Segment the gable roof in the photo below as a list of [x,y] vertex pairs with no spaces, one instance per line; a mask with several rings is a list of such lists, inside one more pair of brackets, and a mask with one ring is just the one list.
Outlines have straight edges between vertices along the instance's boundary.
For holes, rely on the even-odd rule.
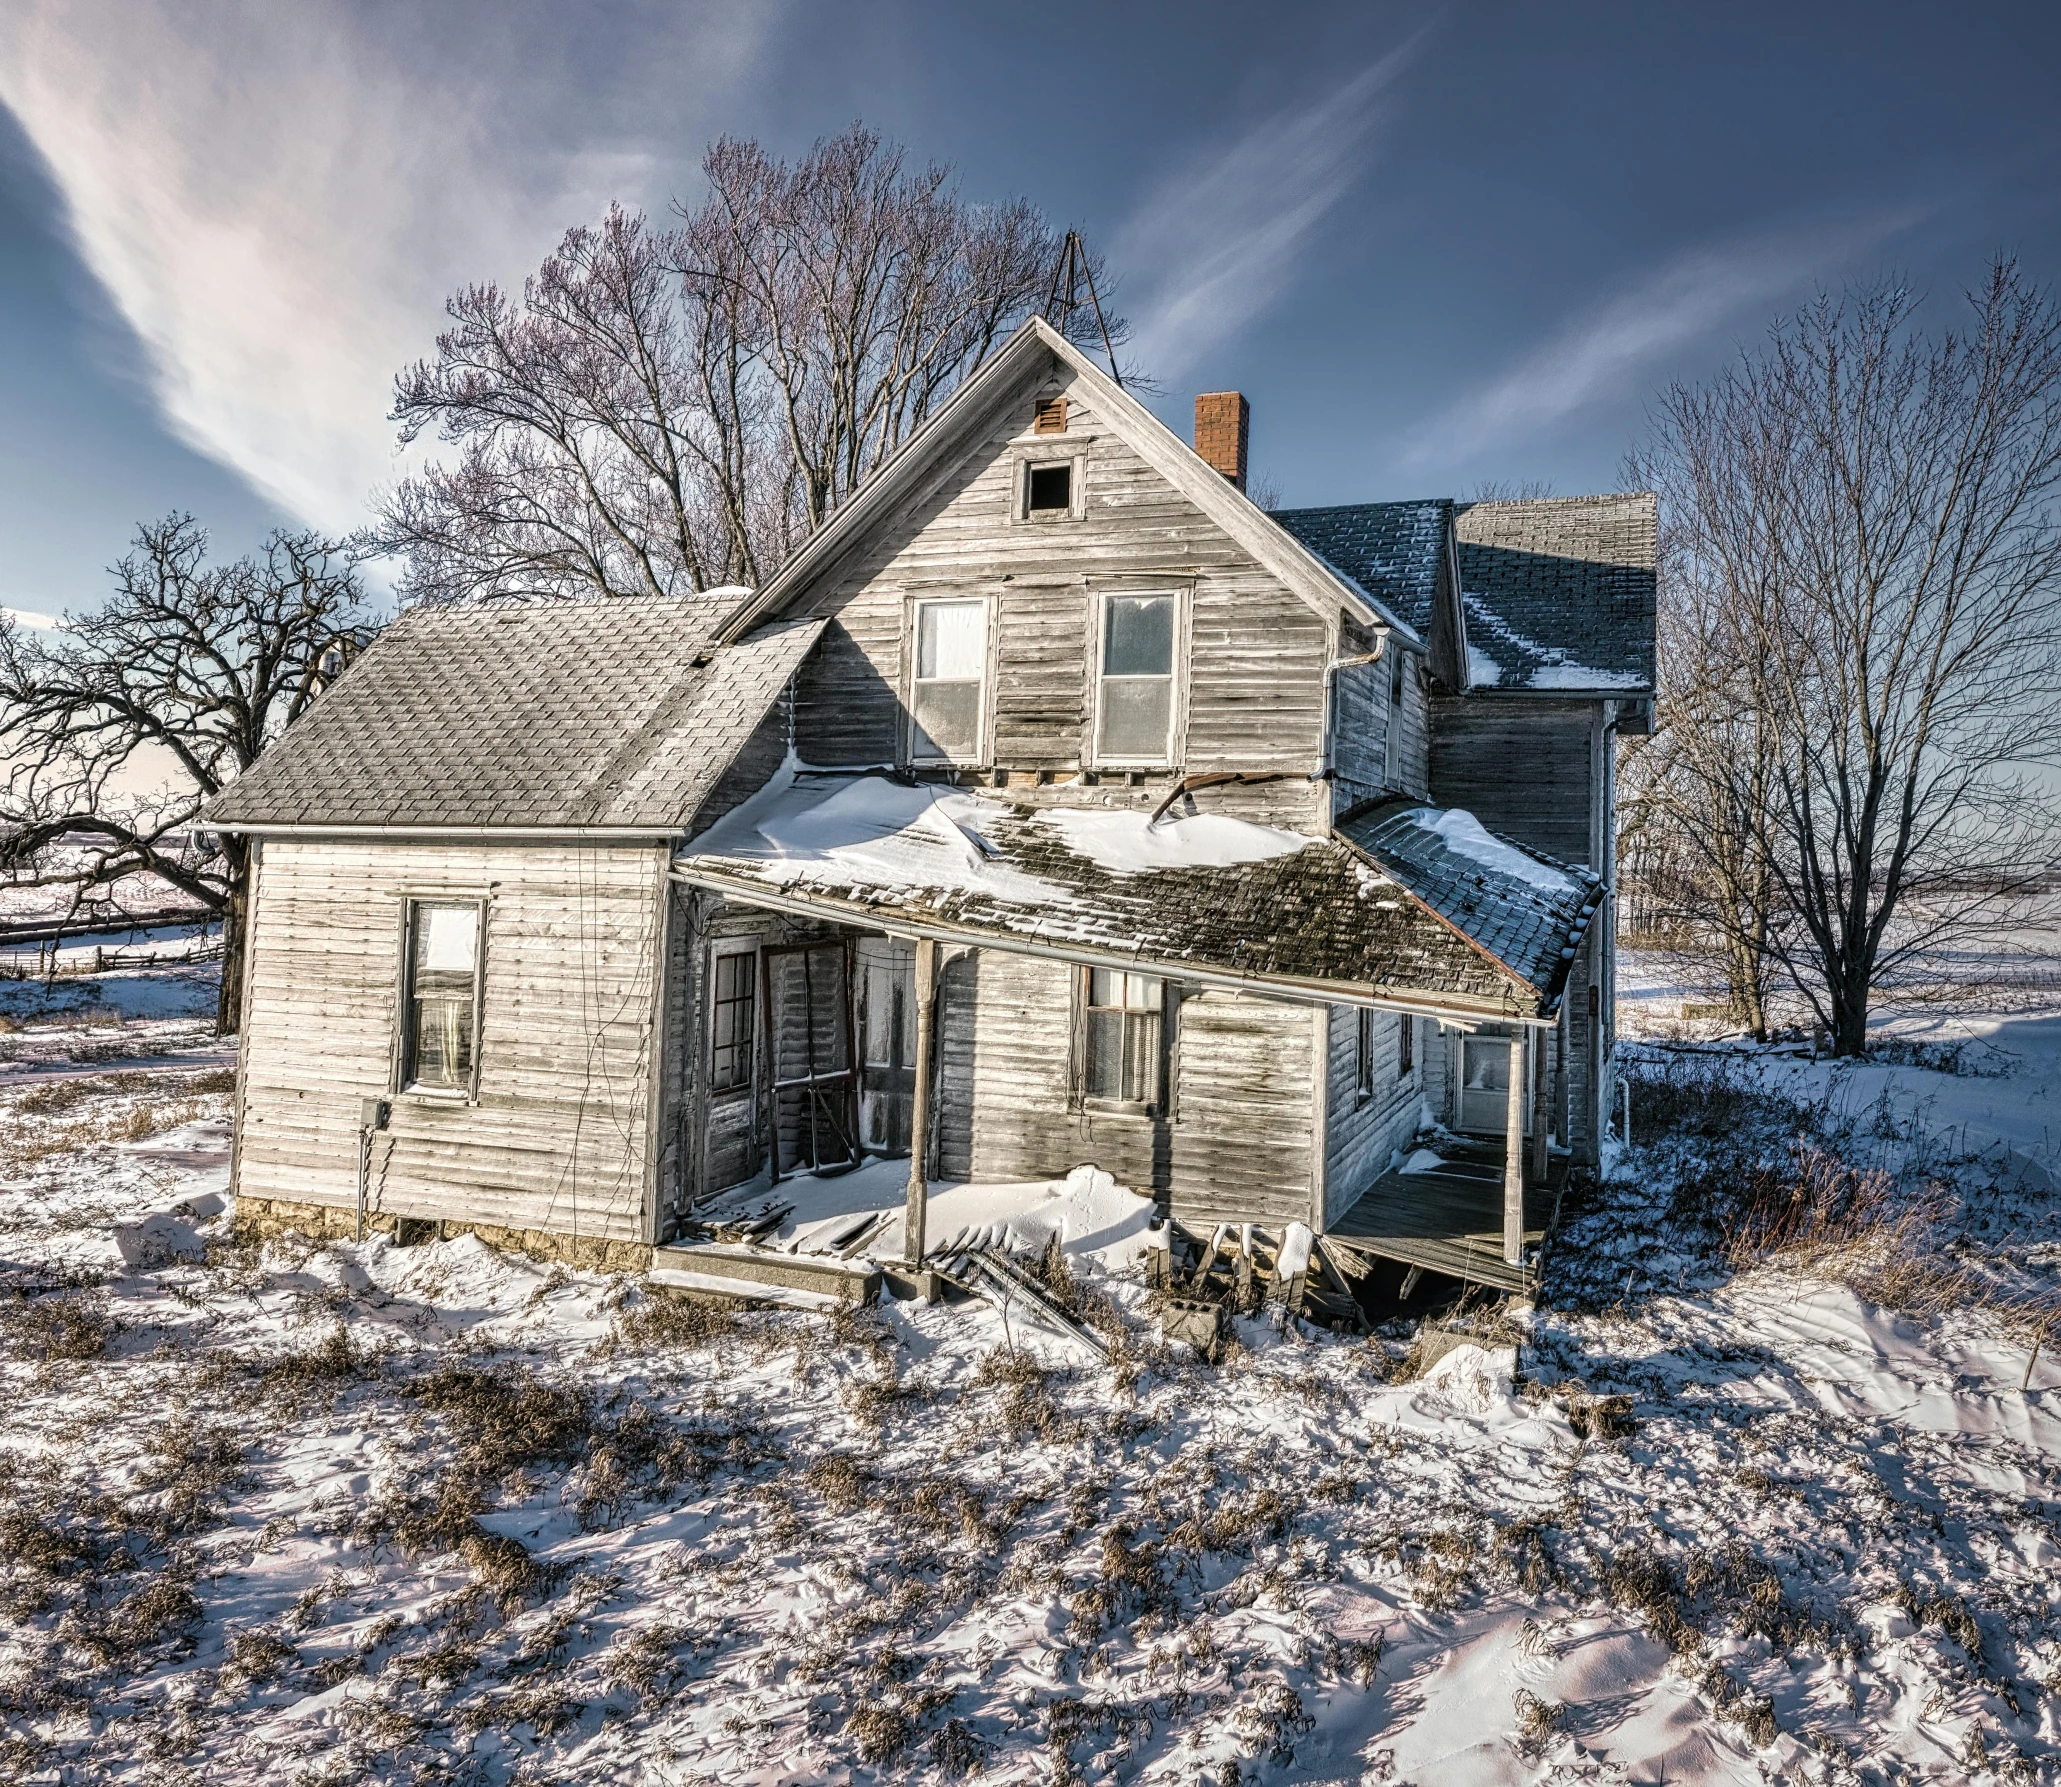
[[1645,492],[1619,495],[1479,502],[1456,507],[1455,526],[1472,688],[1647,695],[1655,687],[1657,497]]
[[1046,353],[1058,359],[1089,389],[1100,421],[1265,569],[1329,620],[1341,606],[1363,623],[1415,633],[1411,624],[1373,593],[1325,562],[1207,463],[1134,398],[1039,316],[1029,317],[845,503],[752,598],[740,604],[719,628],[726,640],[784,609],[854,548],[875,523],[891,517],[936,463],[970,437],[1001,393],[1034,371]]
[[1420,635],[1428,638],[1432,629],[1441,558],[1446,550],[1454,505],[1449,498],[1275,511],[1272,518],[1324,560],[1394,610]]
[[[1498,842],[1469,860],[1441,834],[1404,821],[1430,848],[1404,836],[1392,853],[1385,823],[1370,825],[1366,842],[1312,838],[1207,815],[1152,823],[1141,810],[1037,806],[879,776],[799,771],[777,779],[675,857],[676,876],[743,901],[849,923],[1329,1001],[1350,999],[1471,1019],[1537,1019],[1552,1014],[1600,887]],[[1467,844],[1473,821],[1448,830]]]
[[612,598],[413,609],[401,617],[240,780],[209,803],[202,822],[228,830],[282,826],[419,829],[597,830],[655,836],[678,835],[766,714],[824,624],[811,621],[765,629],[715,654],[705,653],[706,609],[701,599]]
[[1275,518],[1319,555],[1391,605],[1427,639],[1435,633],[1440,557],[1450,528],[1458,570],[1470,689],[1642,696],[1654,690],[1657,503],[1652,493],[1461,503],[1445,500],[1359,504],[1279,512]]

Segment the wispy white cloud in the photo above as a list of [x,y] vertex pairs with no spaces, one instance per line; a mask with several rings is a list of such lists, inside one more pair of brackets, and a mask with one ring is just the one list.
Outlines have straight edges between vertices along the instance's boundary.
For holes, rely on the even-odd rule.
[[1451,463],[1499,442],[1525,439],[1600,402],[1620,399],[1652,377],[1657,366],[1689,344],[1750,320],[1757,324],[1768,304],[1798,294],[1913,221],[1899,214],[1875,219],[1842,231],[1787,235],[1677,255],[1618,293],[1566,319],[1512,367],[1434,416],[1409,445],[1402,459],[1410,465]]
[[156,400],[174,430],[309,522],[341,530],[363,520],[366,493],[392,474],[392,431],[384,420],[394,371],[429,348],[446,291],[466,279],[519,276],[562,227],[614,196],[664,198],[674,167],[659,160],[641,120],[692,156],[706,133],[693,96],[725,94],[750,66],[778,13],[755,0],[731,10],[632,9],[608,27],[624,35],[604,77],[579,72],[588,12],[525,0],[436,19],[411,8],[310,0],[14,0],[0,15],[0,94],[54,172],[82,255],[146,346]]
[[1124,307],[1132,321],[1134,352],[1154,377],[1177,378],[1264,312],[1283,294],[1301,267],[1308,236],[1366,170],[1365,146],[1387,110],[1384,95],[1416,53],[1422,30],[1320,98],[1292,103],[1226,141],[1213,139],[1150,188],[1113,239],[1111,259],[1125,273]]

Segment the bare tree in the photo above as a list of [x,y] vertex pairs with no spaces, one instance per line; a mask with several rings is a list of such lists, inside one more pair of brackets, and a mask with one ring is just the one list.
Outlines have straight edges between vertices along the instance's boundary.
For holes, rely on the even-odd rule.
[[[705,157],[706,196],[667,227],[616,208],[595,226],[573,228],[516,298],[489,284],[456,293],[434,355],[399,375],[393,413],[406,443],[433,433],[460,452],[402,482],[386,504],[377,544],[406,556],[404,597],[441,600],[528,593],[687,594],[764,580],[1047,294],[1060,239],[1027,201],[982,207],[959,198],[946,166],[909,167],[903,152],[857,124],[790,165],[751,142],[722,140]],[[1083,311],[1065,325],[1084,337],[1099,324]]]
[[2005,260],[1969,300],[1971,323],[1928,336],[1917,327],[1917,299],[1895,283],[1819,299],[1705,387],[1670,387],[1632,474],[1661,491],[1672,542],[1664,587],[1664,728],[1646,787],[1659,790],[1686,849],[1709,872],[1728,949],[1773,960],[1803,993],[1840,1055],[1864,1052],[1870,999],[1897,971],[2008,923],[2053,867],[2053,815],[2034,770],[2061,755],[2061,310]]
[[[207,535],[190,515],[174,515],[139,528],[135,549],[113,568],[116,590],[102,610],[71,619],[48,640],[0,619],[0,743],[11,760],[4,805],[0,805],[0,869],[17,885],[57,885],[69,892],[69,916],[105,899],[126,876],[152,874],[222,920],[225,956],[217,1019],[220,1032],[234,1031],[238,1022],[249,846],[227,835],[209,856],[193,848],[189,831],[203,801],[241,775],[372,635],[372,621],[353,561],[340,548],[307,532],[274,532],[258,554],[224,564],[207,563]],[[124,791],[155,749],[172,772],[161,792]],[[67,838],[83,848],[57,853],[51,846]]]

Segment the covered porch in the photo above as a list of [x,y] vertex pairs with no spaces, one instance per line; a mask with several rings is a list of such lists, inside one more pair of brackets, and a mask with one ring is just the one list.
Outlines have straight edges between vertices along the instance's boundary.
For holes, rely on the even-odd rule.
[[1416,1156],[1402,1168],[1380,1175],[1326,1231],[1326,1241],[1364,1254],[1517,1295],[1531,1295],[1537,1284],[1539,1252],[1553,1230],[1569,1166],[1566,1154],[1552,1151],[1544,1174],[1525,1173],[1517,1262],[1507,1259],[1508,1150],[1502,1139],[1441,1139],[1434,1164]]

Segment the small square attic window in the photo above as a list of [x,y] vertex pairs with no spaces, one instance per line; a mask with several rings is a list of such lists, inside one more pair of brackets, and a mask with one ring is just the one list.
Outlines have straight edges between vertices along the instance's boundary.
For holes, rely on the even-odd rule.
[[1037,399],[1034,412],[1033,433],[1039,435],[1048,435],[1065,433],[1067,425],[1067,398],[1063,395]]
[[1032,466],[1027,472],[1027,511],[1032,514],[1064,514],[1070,510],[1072,501],[1072,465],[1070,461],[1049,465]]

